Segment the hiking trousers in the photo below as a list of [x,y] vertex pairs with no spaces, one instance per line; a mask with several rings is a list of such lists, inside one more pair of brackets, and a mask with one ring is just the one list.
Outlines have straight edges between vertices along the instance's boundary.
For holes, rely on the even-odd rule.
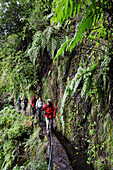
[[27,106],[28,105],[24,103],[24,105],[23,110],[26,111]]
[[53,118],[50,119],[50,118],[45,117],[46,123],[46,129],[47,135],[50,131],[50,125],[51,123],[51,128],[53,123]]
[[35,115],[35,111],[36,113],[35,107],[31,107],[32,111],[32,115],[36,116]]
[[37,117],[39,120],[40,122],[41,120],[41,108],[38,108],[37,111]]

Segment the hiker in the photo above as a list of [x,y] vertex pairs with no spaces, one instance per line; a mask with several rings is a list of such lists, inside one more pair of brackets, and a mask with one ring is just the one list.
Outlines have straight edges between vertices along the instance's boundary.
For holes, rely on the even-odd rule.
[[18,105],[18,110],[22,109],[21,108],[21,100],[19,96],[17,103]]
[[35,117],[36,108],[35,110],[36,100],[35,95],[33,95],[33,98],[31,100],[31,105],[32,113]]
[[47,99],[47,103],[45,104],[41,110],[41,111],[45,110],[45,114],[46,124],[46,131],[48,136],[50,128],[49,126],[51,122],[53,125],[53,116],[55,119],[56,115],[56,110],[53,104],[50,99]]
[[40,96],[39,98],[36,102],[36,108],[38,120],[41,121],[41,110],[43,106],[43,103]]
[[23,111],[27,112],[26,111],[27,105],[28,104],[28,100],[26,96],[25,96],[23,100],[24,108],[23,106]]

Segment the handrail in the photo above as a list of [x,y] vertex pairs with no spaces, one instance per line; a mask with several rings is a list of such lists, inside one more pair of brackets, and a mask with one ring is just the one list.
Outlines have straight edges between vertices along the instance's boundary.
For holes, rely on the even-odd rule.
[[[53,150],[52,137],[52,130],[51,121],[49,121],[50,135],[50,154],[49,159],[48,170],[50,170],[50,166],[51,168],[51,170],[53,170]],[[43,130],[43,117],[42,119],[42,132]],[[42,116],[45,117],[45,115],[39,110],[40,111]]]
[[48,170],[50,170],[50,166],[51,168],[51,170],[53,170],[53,149],[52,140],[52,136],[51,125],[51,121],[49,122],[50,132],[50,154],[49,161]]

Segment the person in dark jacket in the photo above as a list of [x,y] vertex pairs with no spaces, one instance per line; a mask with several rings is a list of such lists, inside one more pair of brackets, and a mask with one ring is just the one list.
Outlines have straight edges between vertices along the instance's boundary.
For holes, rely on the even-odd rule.
[[35,110],[36,100],[35,95],[33,95],[33,98],[31,100],[31,105],[32,113],[35,117],[36,108]]
[[19,96],[17,103],[18,105],[18,110],[22,109],[21,108],[21,100]]
[[51,122],[53,125],[53,118],[57,117],[56,116],[56,110],[53,104],[50,99],[47,99],[47,103],[45,104],[41,110],[41,111],[45,110],[45,114],[46,124],[46,131],[48,135],[49,133],[50,127],[49,126]]
[[24,104],[23,110],[26,111],[27,106],[28,102],[28,100],[26,96],[25,96],[23,100],[23,104]]

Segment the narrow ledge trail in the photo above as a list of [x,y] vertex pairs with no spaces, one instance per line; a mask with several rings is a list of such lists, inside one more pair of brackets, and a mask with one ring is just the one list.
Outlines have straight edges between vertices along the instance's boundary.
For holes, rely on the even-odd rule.
[[[52,137],[53,153],[53,164],[55,168],[55,170],[94,170],[92,166],[87,164],[87,157],[85,153],[84,152],[80,152],[75,149],[74,147],[60,132],[53,129],[52,132]],[[46,135],[46,133],[45,124],[42,124],[45,125],[43,127],[44,134]],[[48,136],[47,135],[48,140],[50,140]],[[40,127],[42,127],[42,125],[41,125]]]
[[[61,132],[58,131],[53,129],[52,132],[52,137],[53,153],[53,164],[55,168],[55,170],[94,170],[94,168],[90,165],[87,164],[87,157],[85,153],[84,152],[80,152],[75,149],[73,145],[69,142],[67,138],[63,136]],[[42,127],[42,123],[37,121],[37,124],[43,129],[43,138],[46,134],[45,122],[43,122],[43,126]],[[48,136],[47,135],[48,140],[50,140]],[[18,112],[22,112],[22,109],[21,111]],[[30,115],[29,113],[26,114]],[[42,134],[40,135],[41,137],[42,135]]]
[[60,143],[64,149],[69,160],[71,166],[73,170],[94,170],[92,166],[87,164],[87,157],[85,153],[84,152],[80,152],[76,150],[72,144],[63,136],[62,135],[60,132],[56,131],[55,134],[57,138],[57,139]]
[[[73,170],[72,166],[71,165],[66,152],[62,145],[55,134],[55,132],[56,131],[52,130],[52,138],[53,154],[53,166],[54,168],[52,169],[57,170]],[[42,123],[40,122],[38,123],[41,128],[43,129],[41,134],[40,137],[43,141],[44,137],[45,136],[46,136],[49,142],[50,140],[50,136],[47,135],[45,125],[46,125],[44,121],[42,126]],[[49,162],[49,156],[51,155],[46,155],[47,162]],[[50,146],[48,146],[48,150],[50,150]]]

